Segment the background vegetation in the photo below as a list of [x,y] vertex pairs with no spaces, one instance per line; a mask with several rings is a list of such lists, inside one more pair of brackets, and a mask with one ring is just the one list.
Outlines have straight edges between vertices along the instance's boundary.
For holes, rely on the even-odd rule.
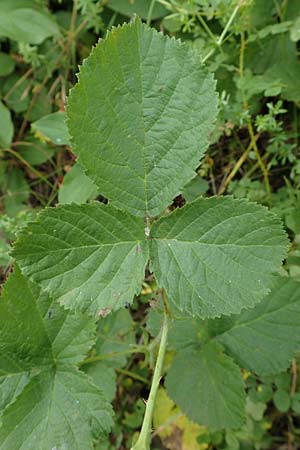
[[[1,192],[0,245],[1,279],[5,280],[11,268],[10,245],[19,229],[42,207],[59,203],[88,201],[99,196],[96,188],[76,163],[70,151],[64,112],[68,91],[75,84],[78,67],[100,37],[104,37],[110,28],[130,19],[135,12],[158,29],[182,39],[197,48],[211,71],[215,73],[220,99],[220,113],[216,129],[211,138],[211,144],[197,177],[185,188],[184,195],[174,199],[174,209],[199,196],[229,194],[239,198],[247,198],[268,206],[282,218],[292,243],[284,268],[292,277],[300,279],[300,165],[298,136],[299,132],[300,78],[299,44],[300,38],[300,4],[298,0],[98,0],[0,0],[0,188]],[[154,417],[155,427],[154,449],[187,450],[222,449],[300,449],[300,420],[299,361],[295,359],[289,371],[273,378],[258,378],[255,374],[244,372],[248,390],[246,423],[240,430],[219,432],[191,423],[167,397],[165,390],[161,387]],[[96,384],[105,386],[109,400],[114,399],[116,425],[108,441],[95,443],[95,450],[130,449],[132,435],[140,427],[145,406],[141,398],[147,398],[157,341],[150,338],[157,334],[154,309],[145,307],[148,302],[155,306],[156,287],[150,277],[145,281],[141,295],[133,308],[123,310],[100,321],[98,342],[104,358],[90,371],[87,359],[86,367]],[[166,363],[166,371],[173,355],[169,352]],[[141,353],[133,355],[139,348]]]

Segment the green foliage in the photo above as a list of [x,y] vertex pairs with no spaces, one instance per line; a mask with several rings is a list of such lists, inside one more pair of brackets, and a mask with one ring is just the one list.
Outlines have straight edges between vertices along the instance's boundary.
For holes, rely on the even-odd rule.
[[55,303],[46,295],[42,294],[36,286],[29,284],[16,267],[5,286],[1,300],[1,321],[0,326],[1,358],[0,362],[1,390],[1,398],[6,400],[2,406],[6,408],[2,416],[2,423],[0,434],[1,449],[30,449],[35,446],[42,450],[63,446],[67,448],[91,448],[92,434],[108,430],[111,424],[111,410],[102,393],[76,366],[83,359],[93,342],[95,330],[94,322],[86,315],[70,314]]
[[36,122],[32,123],[32,127],[35,132],[45,140],[49,140],[54,143],[58,145],[69,145],[69,137],[67,129],[65,125],[66,114],[62,112],[56,112],[43,117]]
[[59,33],[59,30],[53,18],[48,16],[45,12],[38,8],[36,2],[32,1],[17,1],[13,3],[9,0],[1,0],[0,19],[0,33],[1,37],[7,37],[14,40],[32,44],[39,44],[45,40],[48,37]]
[[59,203],[63,204],[66,203],[83,203],[91,199],[93,199],[97,196],[98,190],[97,188],[90,178],[86,176],[83,169],[78,162],[76,163],[65,176],[64,180],[59,192]]
[[10,147],[12,140],[14,130],[10,112],[5,105],[1,102],[0,103],[0,146],[3,147]]
[[239,367],[227,356],[223,353],[221,347],[215,343],[207,343],[200,349],[181,350],[175,358],[166,379],[166,387],[172,399],[178,404],[182,411],[186,413],[189,418],[198,423],[207,425],[214,429],[231,428],[239,428],[243,423],[245,407],[245,398],[243,381]]
[[[153,30],[147,29],[138,19],[134,23],[112,30],[105,41],[96,47],[89,58],[80,69],[79,82],[72,91],[68,103],[68,123],[73,149],[78,156],[80,163],[104,195],[120,208],[125,208],[135,215],[144,216],[155,216],[162,212],[183,187],[194,175],[194,171],[208,144],[208,134],[211,130],[216,114],[216,98],[212,76],[201,67],[198,55],[188,47]],[[101,76],[95,68],[102,67]],[[112,182],[117,175],[118,183]],[[116,55],[113,59],[109,55]],[[195,96],[197,90],[199,95]]]
[[151,264],[160,286],[165,288],[170,298],[180,309],[202,317],[214,317],[239,312],[243,307],[252,306],[265,296],[270,282],[270,275],[281,263],[287,244],[286,239],[282,233],[281,226],[274,216],[259,206],[242,201],[237,201],[230,198],[213,198],[209,199],[200,199],[175,212],[167,218],[163,218],[153,226],[151,246]]
[[218,339],[243,367],[251,370],[262,375],[278,373],[287,368],[291,361],[295,350],[300,348],[300,338],[297,330],[299,321],[300,305],[300,284],[288,278],[281,277],[276,280],[273,290],[265,300],[259,304],[252,310],[248,311],[244,311],[238,316],[228,319],[222,319],[211,324],[211,330],[216,330],[218,335]]
[[[299,346],[300,212],[299,118],[299,6],[293,1],[182,0],[132,1],[69,0],[48,2],[41,0],[0,0],[0,149],[0,204],[3,214],[0,221],[0,274],[6,283],[0,305],[0,406],[0,450],[82,449],[103,450],[148,450],[153,417],[153,448],[191,450],[276,449],[286,444],[296,448],[299,435]],[[104,37],[80,67],[79,81],[69,96],[67,130],[65,106],[70,87],[76,82],[75,71],[100,37]],[[287,240],[276,214],[282,219],[292,244],[283,268],[278,268],[287,251]],[[13,253],[20,263],[9,276],[13,261],[9,253],[16,234],[20,234]],[[134,12],[148,21],[163,35],[132,18]],[[166,389],[158,387],[160,378],[164,376]],[[115,408],[114,424],[111,419],[111,401]],[[70,152],[71,140],[78,162]],[[220,114],[213,130],[217,108]],[[228,192],[234,197],[216,196]]]
[[96,203],[88,205],[63,205],[58,208],[45,210],[40,214],[37,222],[29,225],[26,232],[22,234],[13,253],[21,265],[24,273],[38,283],[56,299],[60,300],[63,304],[74,309],[88,310],[94,314],[99,314],[102,309],[116,310],[128,302],[132,302],[133,296],[139,293],[148,257],[148,246],[144,236],[144,225],[142,220],[116,209],[112,206]]

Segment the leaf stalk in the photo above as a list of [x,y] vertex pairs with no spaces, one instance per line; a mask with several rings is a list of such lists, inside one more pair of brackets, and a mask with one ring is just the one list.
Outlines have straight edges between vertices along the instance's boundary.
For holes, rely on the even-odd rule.
[[[152,421],[156,398],[160,383],[163,367],[164,359],[166,351],[168,334],[169,326],[169,318],[168,311],[165,306],[164,320],[162,327],[161,340],[152,381],[150,392],[148,400],[146,404],[146,409],[143,421],[141,432],[138,439],[136,443],[131,450],[150,450],[150,446],[152,425]],[[164,290],[163,293],[164,304],[166,305],[164,297]]]

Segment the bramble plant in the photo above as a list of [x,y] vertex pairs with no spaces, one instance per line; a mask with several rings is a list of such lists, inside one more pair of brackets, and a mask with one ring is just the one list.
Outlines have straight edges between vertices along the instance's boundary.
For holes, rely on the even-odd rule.
[[287,368],[295,352],[299,349],[300,283],[275,274],[287,252],[288,241],[279,219],[265,207],[247,201],[225,197],[199,198],[172,212],[169,205],[192,178],[205,152],[217,113],[217,96],[212,75],[205,69],[196,51],[189,46],[149,28],[136,19],[131,23],[114,29],[93,50],[80,69],[79,80],[69,96],[67,114],[73,150],[80,164],[109,203],[70,204],[45,209],[20,234],[13,251],[16,265],[4,288],[0,309],[0,328],[1,356],[0,361],[2,424],[0,428],[0,450],[56,450],[93,449],[93,437],[109,431],[112,424],[112,410],[107,392],[101,390],[79,366],[101,360],[101,354],[83,360],[96,339],[95,316],[100,323],[108,315],[130,303],[140,291],[145,271],[153,273],[159,288],[160,305],[150,314],[148,328],[161,340],[140,435],[131,450],[149,450],[154,406],[161,379],[167,346],[177,352],[165,380],[168,394],[192,421],[218,429],[237,429],[243,424],[245,410],[245,390],[241,368],[263,375],[275,374]]

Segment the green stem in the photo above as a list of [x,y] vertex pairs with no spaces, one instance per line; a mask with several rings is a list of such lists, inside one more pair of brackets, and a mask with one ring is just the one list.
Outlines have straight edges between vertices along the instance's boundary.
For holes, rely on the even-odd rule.
[[147,20],[146,22],[148,26],[150,26],[152,17],[153,11],[155,4],[156,0],[152,0],[148,11]]
[[115,368],[116,372],[126,376],[130,377],[147,385],[148,384],[150,384],[149,380],[148,380],[140,375],[128,370],[119,368]]
[[248,122],[248,129],[250,137],[256,158],[259,165],[264,178],[265,185],[267,194],[269,201],[269,205],[271,201],[271,188],[269,180],[268,170],[260,154],[256,141],[252,124],[251,119]]
[[159,350],[151,386],[149,397],[146,405],[146,409],[142,426],[141,432],[139,436],[138,440],[131,450],[150,450],[150,445],[152,425],[152,420],[156,398],[160,382],[163,366],[166,349],[167,345],[168,329],[168,324],[169,320],[168,315],[166,310],[165,312],[164,319]]
[[133,349],[129,349],[125,351],[108,353],[106,354],[97,355],[86,359],[80,363],[80,366],[87,365],[92,363],[109,359],[112,359],[116,357],[135,353],[145,353],[146,349],[145,348],[141,346],[142,347],[134,347]]
[[216,37],[212,32],[206,22],[203,18],[200,13],[197,13],[196,15],[199,21],[204,29],[208,34],[216,45],[217,45],[217,41]]
[[217,48],[220,48],[223,42],[227,32],[229,29],[241,5],[241,3],[240,1],[233,11],[226,25],[216,43],[216,48],[213,48],[202,60],[202,63],[204,63],[212,56],[216,49]]
[[33,173],[38,177],[44,181],[48,186],[52,188],[54,185],[50,182],[48,180],[42,173],[37,170],[32,166],[17,152],[12,149],[8,148],[2,148],[4,149],[0,149],[0,155],[3,150],[3,152],[7,152],[9,153],[15,157],[20,161]]

